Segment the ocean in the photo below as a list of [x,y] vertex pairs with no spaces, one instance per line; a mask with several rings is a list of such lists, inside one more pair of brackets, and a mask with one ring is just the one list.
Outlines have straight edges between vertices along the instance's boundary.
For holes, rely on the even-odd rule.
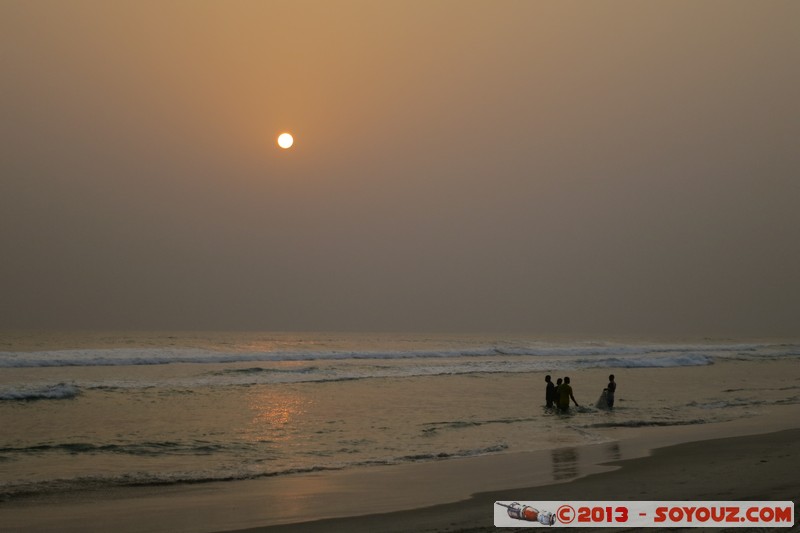
[[[171,485],[243,480],[302,473],[559,448],[613,441],[615,429],[699,425],[756,417],[785,405],[800,404],[800,343],[782,341],[673,343],[450,335],[245,333],[5,333],[0,337],[0,502],[58,493],[133,486]],[[578,406],[563,414],[544,408],[544,375],[570,376]],[[614,411],[601,410],[594,405],[612,372],[618,384]]]

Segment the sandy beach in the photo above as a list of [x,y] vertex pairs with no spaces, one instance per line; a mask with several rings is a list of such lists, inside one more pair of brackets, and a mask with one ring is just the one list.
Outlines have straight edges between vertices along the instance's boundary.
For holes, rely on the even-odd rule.
[[[607,464],[619,468],[613,471],[594,474],[569,482],[535,487],[480,493],[464,501],[410,511],[317,521],[292,525],[249,529],[249,533],[287,532],[308,533],[327,531],[365,532],[370,531],[395,532],[417,531],[438,532],[470,532],[497,531],[492,522],[492,505],[494,501],[607,500],[739,500],[761,501],[797,500],[800,490],[800,480],[787,472],[796,472],[800,464],[800,428],[773,433],[693,442],[658,449],[650,456]],[[796,517],[793,531],[799,526]]]
[[[473,373],[351,379],[360,373],[418,371],[433,363],[449,370],[497,362],[498,356],[425,360],[405,358],[370,360],[280,362],[263,370],[251,362],[124,366],[128,381],[138,377],[137,386],[119,382],[115,366],[22,367],[4,374],[5,380],[40,379],[54,373],[69,383],[43,390],[20,387],[7,393],[3,414],[13,429],[0,463],[4,479],[19,479],[0,501],[0,529],[17,532],[216,533],[226,531],[468,531],[494,528],[494,501],[795,500],[800,492],[796,474],[800,465],[800,401],[794,358],[782,355],[788,347],[763,347],[756,353],[747,345],[733,349],[713,348],[714,361],[697,346],[664,356],[673,347],[661,345],[655,355],[626,360],[642,366],[657,362],[679,366],[619,368],[625,386],[613,413],[586,406],[595,399],[589,385],[603,383],[609,367],[572,369],[582,406],[563,416],[538,407],[542,383],[535,372]],[[309,376],[321,374],[325,380],[293,383],[259,383],[263,376]],[[57,395],[55,399],[21,401],[12,399],[20,393]],[[509,355],[505,364],[522,365],[526,359]],[[549,365],[573,360],[559,354]],[[100,351],[100,356],[120,356],[119,352]],[[229,383],[229,376],[252,381]],[[210,387],[207,380],[224,380]]]
[[610,500],[796,500],[800,492],[800,482],[793,474],[800,466],[800,428],[787,429],[798,416],[798,407],[789,406],[773,416],[698,427],[616,429],[619,440],[596,445],[409,464],[302,474],[294,476],[231,483],[210,483],[170,487],[126,488],[71,496],[67,494],[29,499],[0,506],[0,520],[8,531],[121,531],[219,532],[224,531],[281,532],[351,531],[355,532],[458,531],[493,531],[493,505],[495,501]]

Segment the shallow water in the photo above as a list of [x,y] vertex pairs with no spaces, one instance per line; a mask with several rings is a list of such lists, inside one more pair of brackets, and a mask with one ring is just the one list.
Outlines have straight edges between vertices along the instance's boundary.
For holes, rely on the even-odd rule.
[[[246,479],[366,465],[434,461],[444,458],[559,448],[612,441],[615,428],[692,425],[755,417],[781,405],[800,404],[799,344],[789,343],[666,344],[427,336],[227,334],[4,335],[0,357],[0,497],[5,499],[77,489]],[[544,374],[569,375],[580,407],[565,415],[544,409]],[[619,383],[614,412],[597,409],[595,403],[611,372]]]

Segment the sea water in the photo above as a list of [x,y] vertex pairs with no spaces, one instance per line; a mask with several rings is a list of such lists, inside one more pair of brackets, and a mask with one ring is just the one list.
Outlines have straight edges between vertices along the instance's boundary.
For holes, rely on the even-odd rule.
[[[757,416],[776,406],[800,404],[800,374],[785,369],[798,369],[800,342],[714,342],[668,343],[428,335],[224,333],[8,334],[0,336],[0,501],[79,490],[240,480],[378,465],[445,460],[449,458],[558,448],[611,440],[609,429],[707,424]],[[564,414],[543,407],[546,375],[571,377],[575,397],[581,405]],[[598,409],[595,403],[612,372],[618,384],[614,411]]]

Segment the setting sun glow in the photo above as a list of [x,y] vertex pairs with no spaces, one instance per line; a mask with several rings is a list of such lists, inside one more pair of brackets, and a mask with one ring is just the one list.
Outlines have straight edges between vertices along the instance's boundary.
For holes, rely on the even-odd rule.
[[278,138],[277,142],[280,147],[284,149],[288,149],[293,145],[294,141],[293,136],[288,133],[282,133]]

